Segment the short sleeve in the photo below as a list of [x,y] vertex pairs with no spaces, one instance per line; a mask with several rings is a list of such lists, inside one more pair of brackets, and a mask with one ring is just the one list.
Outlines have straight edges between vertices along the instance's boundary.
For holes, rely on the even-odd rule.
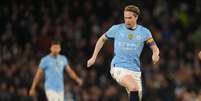
[[64,65],[65,67],[69,64],[68,60],[64,55]]
[[146,44],[148,44],[150,46],[156,45],[156,44],[152,36],[151,32],[147,29],[145,32],[146,36],[146,40],[145,38],[146,42]]
[[150,30],[146,29],[145,31],[146,37],[146,41],[151,38],[152,38],[152,34],[151,34]]
[[117,27],[113,26],[105,33],[106,37],[111,38],[115,38],[116,28]]
[[39,64],[39,68],[45,69],[46,67],[46,63],[44,58],[42,59],[41,60]]

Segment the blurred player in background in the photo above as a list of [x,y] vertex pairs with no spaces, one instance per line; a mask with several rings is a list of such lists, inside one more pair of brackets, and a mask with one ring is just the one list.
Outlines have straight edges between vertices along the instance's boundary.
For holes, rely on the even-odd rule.
[[35,90],[37,85],[42,78],[44,74],[45,78],[45,91],[48,101],[64,101],[64,75],[63,73],[64,69],[67,71],[70,76],[71,77],[80,85],[82,85],[83,82],[82,79],[79,78],[71,68],[69,65],[67,58],[63,55],[60,54],[61,48],[60,42],[58,41],[53,41],[51,44],[50,50],[50,54],[49,54],[41,59],[39,66],[39,67],[33,80],[33,82],[29,93],[31,97],[36,95],[36,90]]
[[153,38],[152,37],[151,32],[146,28],[142,26],[137,24],[137,20],[140,13],[140,11],[138,7],[133,5],[129,5],[124,8],[124,23],[116,25],[114,25],[104,34],[99,38],[96,44],[95,49],[92,56],[88,61],[87,63],[87,67],[88,67],[92,66],[95,62],[96,59],[99,52],[106,40],[110,39],[108,38],[113,38],[114,40],[114,55],[113,59],[111,63],[111,68],[110,72],[113,78],[121,85],[126,88],[128,92],[130,97],[130,101],[140,101],[142,97],[142,86],[141,77],[140,62],[139,58],[145,43],[149,45],[153,52],[152,57],[153,63],[156,64],[159,60],[159,50]]

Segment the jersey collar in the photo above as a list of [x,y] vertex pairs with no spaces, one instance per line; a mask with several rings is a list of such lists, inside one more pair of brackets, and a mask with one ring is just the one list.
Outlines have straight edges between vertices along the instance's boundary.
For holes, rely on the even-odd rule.
[[131,30],[135,30],[138,26],[138,24],[134,27],[133,28],[129,28],[125,25],[127,24],[124,24],[127,29]]

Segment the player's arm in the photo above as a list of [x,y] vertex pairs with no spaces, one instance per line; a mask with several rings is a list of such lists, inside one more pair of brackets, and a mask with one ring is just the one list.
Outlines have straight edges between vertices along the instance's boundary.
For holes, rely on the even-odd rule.
[[151,46],[151,48],[153,53],[152,56],[153,63],[156,64],[159,60],[160,59],[159,54],[160,52],[158,47],[156,46],[158,45],[155,45]]
[[37,85],[42,78],[44,73],[43,72],[42,68],[38,68],[38,69],[34,78],[33,81],[31,88],[29,92],[30,96],[35,96],[36,92],[35,89]]
[[146,42],[150,47],[152,51],[153,55],[152,53],[152,59],[154,64],[156,64],[159,60],[160,59],[159,54],[160,52],[158,47],[155,42],[153,38],[149,38]]
[[201,50],[198,54],[199,59],[201,60]]
[[87,67],[89,67],[94,64],[98,54],[100,50],[103,46],[103,45],[108,38],[107,38],[105,34],[103,34],[98,40],[95,47],[92,57],[87,61]]
[[79,85],[82,85],[83,84],[83,80],[77,76],[77,74],[72,70],[74,69],[71,69],[70,65],[67,65],[66,68],[66,70],[72,79],[76,81]]

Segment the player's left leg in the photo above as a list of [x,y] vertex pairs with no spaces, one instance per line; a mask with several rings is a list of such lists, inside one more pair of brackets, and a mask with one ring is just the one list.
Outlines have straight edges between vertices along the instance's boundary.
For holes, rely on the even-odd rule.
[[60,91],[62,92],[58,92],[57,95],[59,100],[57,101],[64,101],[64,91]]
[[64,91],[56,92],[58,91],[48,90],[47,89],[46,94],[48,101],[64,101]]
[[[137,84],[138,86],[138,93],[140,101],[142,100],[142,83],[141,76],[141,72],[128,71],[131,73],[129,73]],[[129,92],[128,90],[128,93],[130,96]]]
[[110,72],[113,78],[121,85],[126,88],[128,93],[131,100],[129,101],[141,101],[142,95],[142,91],[141,76],[141,72],[136,72],[125,69],[124,68],[112,67]]
[[134,80],[136,79],[131,76],[133,75],[127,74],[129,75],[125,75],[121,80],[121,85],[125,87],[125,89],[126,87],[130,98],[130,101],[140,101],[141,99],[141,93],[140,86],[137,80]]

